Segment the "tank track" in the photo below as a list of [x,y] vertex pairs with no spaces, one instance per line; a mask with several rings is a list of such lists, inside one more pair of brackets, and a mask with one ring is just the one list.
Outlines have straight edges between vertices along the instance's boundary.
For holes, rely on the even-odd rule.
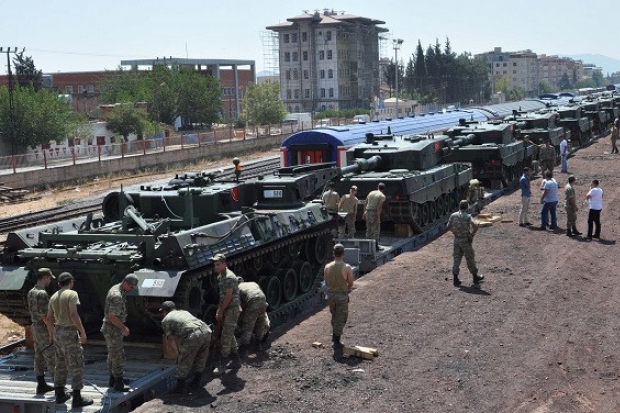
[[14,322],[22,326],[26,326],[32,323],[30,312],[28,310],[27,296],[28,292],[33,286],[33,284],[26,281],[23,289],[15,291],[0,291],[0,314],[3,314]]

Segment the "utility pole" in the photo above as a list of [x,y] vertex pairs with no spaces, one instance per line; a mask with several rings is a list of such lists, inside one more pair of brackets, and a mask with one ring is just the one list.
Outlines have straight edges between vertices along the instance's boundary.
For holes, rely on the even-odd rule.
[[[11,144],[11,154],[15,156],[15,147],[14,126],[15,122],[14,113],[13,86],[12,73],[11,69],[10,54],[17,54],[17,46],[12,49],[10,47],[6,48],[0,47],[0,53],[6,53],[7,57],[8,81],[9,101],[9,105],[10,117],[8,131],[8,137]],[[23,53],[25,51],[25,47],[22,52]]]
[[395,104],[396,118],[400,117],[399,116],[399,101],[398,77],[399,73],[398,64],[398,51],[404,41],[403,39],[393,39],[393,48],[395,52],[395,91],[396,99]]

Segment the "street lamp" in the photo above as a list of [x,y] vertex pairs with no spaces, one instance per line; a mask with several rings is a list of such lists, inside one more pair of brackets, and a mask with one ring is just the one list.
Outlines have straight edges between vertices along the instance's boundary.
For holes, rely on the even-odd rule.
[[395,91],[396,99],[395,106],[396,116],[398,119],[399,113],[399,104],[398,100],[399,100],[398,96],[399,92],[398,87],[398,51],[404,41],[405,40],[398,38],[400,39],[393,39],[393,48],[395,52]]

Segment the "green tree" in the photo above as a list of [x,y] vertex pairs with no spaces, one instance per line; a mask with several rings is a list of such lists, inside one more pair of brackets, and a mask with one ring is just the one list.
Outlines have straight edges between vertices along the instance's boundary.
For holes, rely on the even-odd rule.
[[539,91],[541,94],[558,92],[559,88],[555,87],[548,82],[544,80],[542,80],[541,82],[540,80],[538,87]]
[[427,72],[426,68],[424,52],[421,45],[421,41],[419,41],[416,49],[415,58],[414,70],[413,74],[415,86],[414,87],[416,91],[422,94],[426,92],[425,86],[427,78]]
[[99,100],[102,103],[112,104],[129,102],[133,103],[138,102],[149,102],[152,96],[153,85],[150,81],[152,77],[143,72],[136,70],[126,70],[120,67],[115,71],[109,71],[100,85],[101,94]]
[[211,125],[217,121],[222,110],[221,93],[221,85],[217,80],[210,76],[205,76],[192,70],[185,69],[180,71],[178,78],[178,114],[182,119],[184,125],[201,124]]
[[592,80],[594,81],[595,85],[595,87],[599,87],[605,85],[605,82],[601,71],[597,70],[594,70],[592,76]]
[[597,86],[595,82],[592,78],[586,78],[584,79],[578,80],[573,86],[574,89],[589,88],[593,88]]
[[128,142],[128,136],[133,133],[141,137],[147,127],[146,113],[143,110],[136,108],[133,103],[118,103],[107,117],[107,129],[115,133],[123,136],[125,142]]
[[509,79],[505,76],[503,76],[496,80],[495,81],[495,89],[494,87],[495,92],[500,92],[500,91],[506,95],[507,97],[509,94],[511,89]]
[[280,98],[280,86],[276,83],[267,83],[262,85],[250,84],[243,99],[244,112],[244,116],[248,123],[256,125],[262,125],[280,123],[284,119],[286,112],[283,103]]
[[566,90],[571,88],[571,84],[567,73],[565,71],[564,73],[558,82],[558,86],[560,89],[561,90]]
[[14,121],[10,122],[9,93],[7,87],[0,87],[0,131],[2,141],[11,146],[13,154],[22,152],[26,147],[54,141],[60,142],[67,138],[72,138],[78,126],[84,123],[84,119],[75,114],[67,101],[43,89],[36,91],[33,85],[26,87],[16,86],[13,91],[13,100],[14,104],[13,117]]
[[16,54],[12,61],[15,68],[15,73],[17,78],[17,82],[21,87],[25,87],[32,85],[35,91],[42,89],[42,74],[41,70],[37,70],[35,66],[32,58],[28,56],[24,56],[24,51]]

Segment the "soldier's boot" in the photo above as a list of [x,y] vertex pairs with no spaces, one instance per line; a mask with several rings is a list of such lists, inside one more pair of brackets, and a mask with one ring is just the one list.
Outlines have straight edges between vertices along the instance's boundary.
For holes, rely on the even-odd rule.
[[81,396],[81,391],[79,390],[73,390],[72,408],[74,408],[86,406],[93,404],[93,399],[88,398],[84,397]]
[[248,347],[250,347],[246,344],[242,344],[244,345],[239,345],[238,350],[238,356],[243,358],[247,357],[248,353]]
[[577,236],[579,236],[583,234],[577,230],[575,225],[574,227],[573,225],[572,229],[572,233]]
[[175,387],[172,389],[171,389],[170,393],[175,394],[183,393],[185,389],[185,379],[177,379]]
[[114,382],[113,389],[116,391],[122,392],[126,392],[130,391],[130,387],[125,387],[125,381],[124,381],[122,376],[114,378]]
[[193,377],[191,381],[189,386],[192,388],[197,389],[202,387],[202,374],[198,372],[196,372]]
[[453,284],[455,287],[459,287],[461,284],[461,282],[458,276],[458,274],[453,274]]
[[71,398],[71,394],[67,393],[64,387],[56,387],[54,388],[55,392],[56,402],[58,404],[62,404],[64,403]]
[[473,282],[475,285],[479,285],[484,279],[485,277],[483,275],[477,274],[478,275],[473,275]]
[[109,386],[107,387],[113,387],[115,383],[115,379],[113,375],[110,375],[109,378]]
[[268,343],[269,331],[267,331],[263,337],[259,340],[258,345],[258,349],[259,351],[263,351],[267,349],[268,347]]
[[45,381],[44,376],[38,376],[36,377],[37,381],[36,394],[43,394],[47,392],[51,391],[55,389],[53,386],[48,385]]
[[232,354],[231,355],[231,359],[232,361],[230,367],[233,369],[239,369],[242,365],[239,353],[234,353]]
[[216,376],[221,376],[225,371],[227,363],[228,365],[229,358],[227,357],[221,357],[216,363],[216,365],[213,371],[213,375]]
[[337,349],[344,347],[344,345],[341,341],[341,336],[337,335],[333,335],[332,339],[333,343],[333,347]]
[[573,235],[573,233],[570,227],[569,229],[568,227],[567,232],[567,236],[572,237]]

